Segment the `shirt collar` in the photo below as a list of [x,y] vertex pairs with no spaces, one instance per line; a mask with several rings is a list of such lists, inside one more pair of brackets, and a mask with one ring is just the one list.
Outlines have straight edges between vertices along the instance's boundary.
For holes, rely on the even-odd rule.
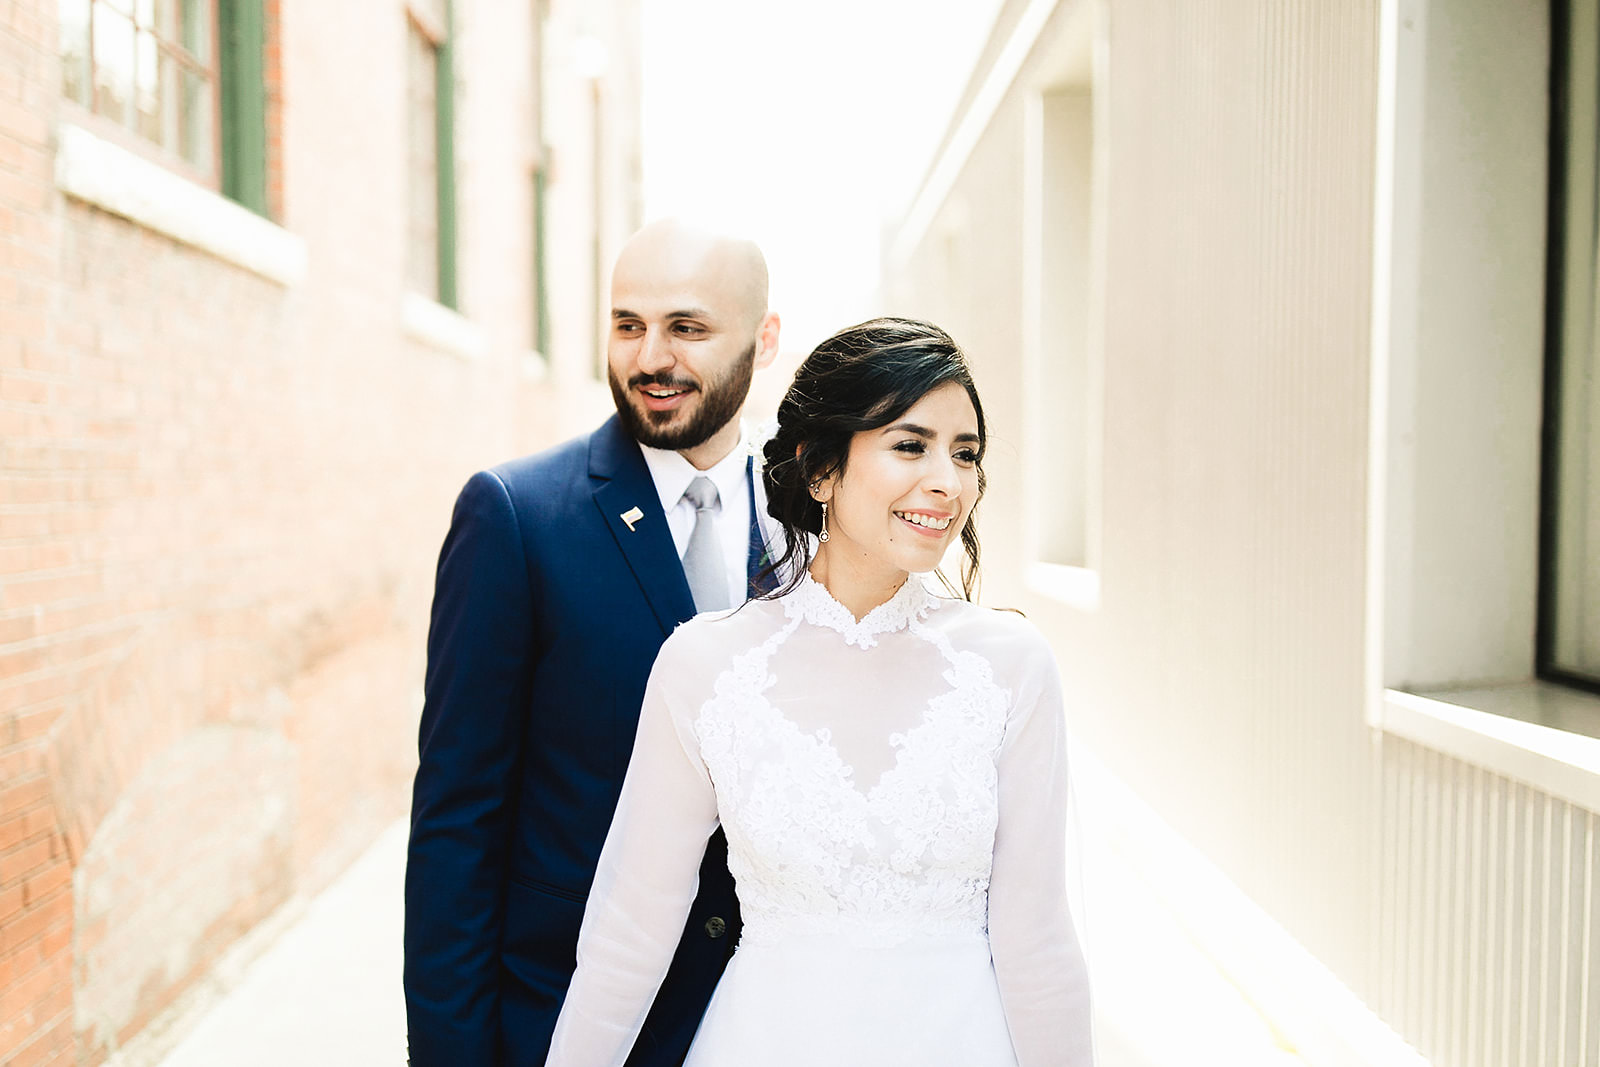
[[640,444],[641,452],[659,495],[664,512],[669,513],[678,505],[691,481],[698,476],[707,476],[717,488],[722,506],[727,507],[730,500],[738,500],[745,491],[745,470],[749,456],[748,435],[741,422],[741,437],[729,454],[708,470],[700,471],[676,451],[658,449]]

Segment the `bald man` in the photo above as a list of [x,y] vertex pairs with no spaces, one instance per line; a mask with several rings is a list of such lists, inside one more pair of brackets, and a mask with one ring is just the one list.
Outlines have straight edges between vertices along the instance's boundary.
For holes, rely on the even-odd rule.
[[[777,354],[779,319],[767,307],[767,271],[754,244],[674,221],[651,224],[628,241],[614,268],[607,359],[616,413],[592,434],[472,476],[457,501],[436,574],[406,881],[405,982],[412,1067],[505,1067],[542,1064],[572,972],[584,904],[627,767],[646,680],[661,642],[695,612],[740,604],[765,563],[765,504],[739,419],[754,371]],[[711,840],[700,871],[700,889],[671,966],[628,1064],[632,1067],[678,1067],[739,934],[737,905],[720,830]]]

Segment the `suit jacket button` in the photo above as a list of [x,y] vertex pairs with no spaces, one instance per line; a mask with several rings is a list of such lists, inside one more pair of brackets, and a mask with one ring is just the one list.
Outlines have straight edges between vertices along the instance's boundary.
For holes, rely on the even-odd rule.
[[725,920],[721,917],[713,916],[707,920],[704,926],[705,931],[708,936],[713,939],[721,938],[725,934],[727,927]]

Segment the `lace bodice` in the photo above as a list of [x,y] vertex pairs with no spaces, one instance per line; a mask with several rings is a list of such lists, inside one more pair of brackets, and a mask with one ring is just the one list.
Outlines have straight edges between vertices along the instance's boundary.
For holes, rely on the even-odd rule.
[[666,968],[695,889],[695,871],[707,837],[720,821],[726,832],[744,925],[742,947],[811,939],[875,948],[930,941],[989,942],[1020,1064],[1080,1063],[1061,1034],[1088,1013],[1081,959],[1066,911],[1064,728],[1054,662],[1038,633],[1020,617],[933,596],[914,575],[895,596],[859,620],[808,577],[786,597],[692,620],[667,640],[651,675],[632,763],[592,891],[579,944],[579,968],[557,1028],[549,1063],[622,1063]]
[[[810,578],[783,603],[783,624],[758,646],[732,659],[691,724],[716,791],[749,942],[811,933],[846,934],[865,943],[890,944],[917,936],[985,937],[988,878],[996,823],[995,758],[1004,733],[1008,694],[996,685],[986,659],[954,648],[945,632],[922,621],[937,603],[915,581],[859,622]],[[870,705],[891,732],[861,730],[846,722],[836,745],[834,719],[843,701],[876,688],[886,691]],[[807,648],[839,644],[822,662],[808,662]],[[879,774],[857,776],[856,763],[888,761]],[[820,641],[796,634],[807,624],[829,632]],[[907,669],[880,673],[878,658],[890,658]],[[838,745],[857,750],[848,761]]]

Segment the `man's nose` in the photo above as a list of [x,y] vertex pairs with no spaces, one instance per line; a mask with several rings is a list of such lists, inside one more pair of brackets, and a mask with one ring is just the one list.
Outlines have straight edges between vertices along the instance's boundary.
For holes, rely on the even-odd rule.
[[658,373],[671,367],[676,362],[670,339],[663,331],[647,328],[639,349],[638,362],[640,371],[644,373]]

